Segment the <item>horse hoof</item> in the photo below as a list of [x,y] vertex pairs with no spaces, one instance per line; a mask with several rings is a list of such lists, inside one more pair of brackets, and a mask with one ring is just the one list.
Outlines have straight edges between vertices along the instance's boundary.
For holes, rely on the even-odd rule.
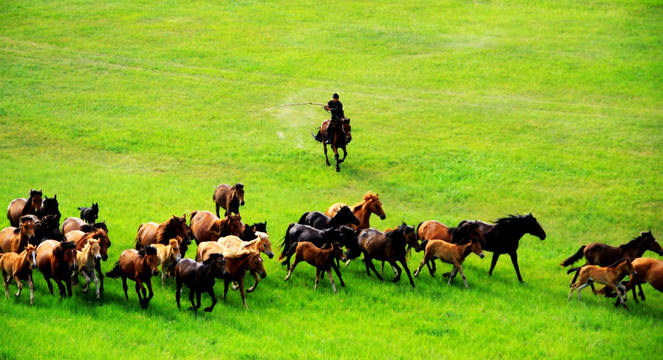
[[210,312],[214,309],[211,307],[207,307],[209,308],[205,308],[204,311],[206,312]]

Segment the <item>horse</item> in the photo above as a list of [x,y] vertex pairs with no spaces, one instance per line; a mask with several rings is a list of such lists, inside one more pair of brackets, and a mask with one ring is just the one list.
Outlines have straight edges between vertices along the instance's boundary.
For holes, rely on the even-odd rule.
[[[197,262],[191,259],[184,259],[178,262],[175,267],[176,291],[176,299],[178,310],[180,307],[180,296],[183,283],[190,288],[189,298],[192,305],[190,309],[196,311],[201,305],[201,294],[206,291],[210,296],[212,300],[212,304],[203,310],[206,312],[211,312],[216,304],[217,300],[213,288],[216,278],[223,278],[227,273],[227,269],[226,262],[223,255],[218,253],[209,255],[208,259],[202,262]],[[197,304],[194,301],[194,295],[196,296]]]
[[76,274],[80,274],[86,279],[86,284],[83,289],[83,293],[86,293],[89,289],[91,281],[94,281],[96,286],[96,298],[100,300],[100,293],[99,280],[95,274],[95,270],[96,264],[101,258],[100,250],[101,248],[99,244],[100,240],[93,238],[89,238],[83,248],[77,251],[76,258],[77,267],[74,273],[72,273],[72,277],[76,276]]
[[594,282],[606,285],[618,294],[621,304],[627,309],[625,296],[626,288],[620,282],[622,278],[628,274],[633,277],[638,275],[632,264],[630,259],[627,258],[607,267],[601,267],[593,265],[583,265],[582,267],[569,269],[567,273],[569,274],[574,271],[579,271],[579,278],[577,282],[571,285],[571,290],[569,296],[570,301],[574,290],[578,290],[578,300],[581,300],[580,293],[582,289]]
[[333,228],[349,224],[357,226],[360,224],[359,219],[354,214],[350,208],[347,205],[340,208],[332,218],[320,212],[315,211],[311,212],[307,212],[302,215],[298,223],[311,226],[317,229],[322,230],[328,228]]
[[179,237],[181,239],[180,248],[181,255],[184,256],[191,241],[191,230],[186,222],[186,213],[181,218],[174,215],[164,222],[160,224],[153,222],[144,223],[139,226],[136,238],[136,244],[135,249],[140,249],[150,245],[158,243],[168,245],[170,239]]
[[[425,240],[420,244],[425,250],[424,256],[419,266],[414,273],[414,277],[417,277],[425,263],[430,260],[439,259],[446,263],[453,264],[453,269],[449,276],[448,287],[456,274],[459,271],[467,289],[469,288],[465,275],[462,269],[462,264],[468,255],[474,253],[483,259],[484,255],[479,241],[471,241],[461,245],[451,243],[444,240],[434,239],[430,240]],[[429,268],[431,276],[435,273]]]
[[[465,220],[461,221],[457,227],[449,227],[435,220],[429,220],[420,223],[417,227],[417,235],[420,240],[442,240],[449,243],[460,244],[467,242],[479,242],[483,247],[487,243],[482,234],[477,221],[473,221]],[[436,271],[435,259],[433,257],[430,261],[426,261],[426,264],[432,277]]]
[[198,245],[203,242],[212,241],[216,241],[221,237],[230,235],[239,236],[243,236],[245,230],[240,215],[228,216],[222,219],[218,218],[212,213],[208,211],[195,211],[191,213],[190,218],[191,229],[194,237]]
[[[123,251],[118,261],[110,272],[106,272],[106,276],[113,278],[121,277],[126,300],[128,300],[128,293],[127,278],[136,282],[135,287],[141,307],[146,308],[153,295],[151,280],[151,276],[156,276],[158,273],[158,263],[157,250],[153,246],[149,245],[140,250],[128,249]],[[149,294],[146,294],[144,283],[147,287]]]
[[[645,296],[641,284],[648,283],[655,289],[663,293],[663,261],[657,259],[647,258],[635,258],[632,262],[633,267],[637,273],[635,276],[631,276],[628,282],[621,282],[625,285],[626,291],[632,290],[633,297],[636,302],[639,302],[636,292],[636,287],[639,288],[638,294],[640,295],[641,300],[645,301]],[[595,292],[598,294],[604,294],[609,297],[615,296],[614,292],[607,286]],[[619,298],[614,306],[618,306],[620,303]]]
[[[343,162],[346,159],[347,155],[346,145],[351,141],[351,134],[350,119],[334,120],[329,119],[322,122],[319,131],[320,137],[313,136],[316,140],[323,143],[325,157],[327,166],[331,166],[327,154],[327,143],[329,143],[335,155],[336,165],[336,171],[340,173],[340,168],[339,164]],[[344,154],[343,158],[339,160],[340,157],[337,149],[342,149]],[[333,130],[333,134],[331,139],[327,138],[328,130]]]
[[18,227],[7,227],[0,231],[0,253],[14,252],[19,253],[27,246],[29,242],[34,242],[35,234],[35,228],[34,223],[31,218],[24,216],[20,220]]
[[34,239],[30,242],[37,247],[42,241],[50,239],[60,241],[66,241],[65,237],[60,230],[60,226],[59,221],[56,215],[49,214],[45,216],[40,219],[35,215],[27,215],[27,217],[30,217],[33,221],[35,225],[35,235]]
[[282,252],[278,260],[289,270],[290,266],[290,259],[294,252],[293,244],[304,241],[310,242],[320,248],[325,244],[330,244],[337,241],[341,246],[345,246],[350,253],[357,254],[361,251],[357,243],[357,237],[354,231],[350,227],[342,226],[336,229],[332,228],[321,230],[316,229],[307,225],[297,224],[291,223],[286,230],[286,234],[281,245]]
[[90,232],[96,229],[101,229],[108,232],[108,229],[105,221],[101,222],[97,222],[90,224],[79,218],[75,217],[67,217],[62,224],[62,228],[61,230],[62,234],[66,235],[69,231],[78,230],[85,232]]
[[30,304],[33,304],[34,300],[34,284],[32,276],[32,269],[36,268],[36,247],[29,243],[21,253],[8,253],[0,255],[0,269],[2,273],[5,293],[8,298],[10,297],[8,285],[12,278],[15,280],[18,286],[18,291],[14,296],[19,297],[23,288],[22,280],[27,280],[30,291]]
[[[256,239],[249,241],[243,241],[239,238],[235,236],[227,236],[218,240],[218,243],[221,247],[224,254],[233,252],[234,251],[249,251],[265,253],[270,259],[273,258],[274,254],[271,248],[271,243],[267,237],[257,237]],[[250,271],[255,280],[254,285],[246,290],[249,293],[253,292],[259,283],[260,279],[257,273],[252,270]],[[237,290],[238,286],[233,286],[233,290]]]
[[493,225],[478,221],[479,228],[486,242],[482,247],[483,250],[493,252],[489,274],[491,276],[498,259],[501,254],[509,254],[519,281],[524,283],[519,268],[517,258],[517,251],[519,244],[519,240],[526,234],[530,234],[537,237],[541,240],[546,239],[546,233],[533,215],[530,213],[526,215],[510,215],[507,217],[498,219]]
[[61,214],[59,210],[59,204],[57,200],[57,195],[53,195],[55,196],[52,198],[45,197],[42,202],[42,206],[41,211],[38,211],[37,214],[39,217],[43,217],[47,215],[54,215],[58,221],[61,219]]
[[94,224],[97,218],[98,218],[98,214],[99,210],[98,203],[92,203],[91,207],[78,207],[78,210],[80,210],[80,218],[84,220],[86,223],[90,224]]
[[[367,273],[369,277],[371,268],[380,281],[383,281],[382,275],[378,274],[373,264],[372,259],[387,261],[398,272],[392,282],[399,282],[402,272],[401,268],[397,265],[397,261],[400,262],[409,278],[411,286],[415,287],[410,271],[407,265],[406,256],[408,245],[419,252],[420,245],[416,237],[416,233],[413,227],[403,223],[395,229],[390,231],[384,232],[371,228],[362,230],[359,234],[357,242],[363,254]],[[350,259],[358,257],[359,254],[346,254]]]
[[316,291],[321,274],[327,271],[334,293],[338,293],[332,275],[331,269],[334,268],[338,277],[342,287],[346,287],[335,263],[336,258],[345,261],[346,259],[339,243],[335,242],[331,244],[331,248],[323,249],[317,247],[313,244],[309,242],[304,241],[292,245],[295,249],[295,259],[284,280],[288,281],[298,263],[305,261],[316,268],[316,275],[314,289]]
[[216,187],[213,196],[213,200],[215,201],[216,215],[220,218],[219,208],[223,208],[225,212],[224,216],[228,216],[234,213],[239,215],[239,207],[245,205],[244,196],[244,184],[238,183],[232,186],[225,184],[221,184]]
[[161,270],[162,288],[165,284],[166,277],[173,273],[176,264],[181,258],[180,247],[181,239],[175,238],[169,240],[169,245],[157,244],[151,245],[157,249],[157,256],[159,261],[159,265],[161,265]]
[[[371,214],[375,214],[382,220],[386,219],[386,215],[382,207],[382,204],[377,193],[373,193],[369,191],[363,197],[362,201],[352,206],[351,208],[354,214],[359,221],[359,225],[351,225],[355,230],[371,228],[369,220]],[[325,211],[325,215],[332,217],[344,206],[348,204],[340,203],[335,203]]]
[[[77,268],[75,243],[69,242],[59,242],[55,240],[45,240],[36,248],[36,257],[37,265],[44,277],[48,285],[49,290],[54,296],[51,279],[55,280],[58,287],[61,297],[72,296],[72,284],[71,279],[73,271]],[[65,291],[65,286],[66,284],[66,294]],[[63,285],[62,282],[66,283]]]
[[244,279],[247,270],[258,273],[263,280],[266,276],[266,272],[264,268],[263,261],[259,252],[251,251],[247,251],[238,253],[226,255],[225,256],[228,271],[224,278],[224,293],[223,298],[225,299],[231,282],[236,282],[238,285],[243,304],[246,310],[248,310],[248,306],[246,304],[244,288]]
[[[63,229],[72,229],[79,225],[80,225],[79,230],[68,230],[65,236],[68,240],[76,243],[77,250],[81,250],[90,238],[94,238],[99,240],[101,260],[105,262],[108,258],[108,250],[111,246],[111,242],[108,236],[108,229],[106,226],[105,222],[97,223],[90,225],[77,218],[67,218],[63,224]],[[99,288],[102,293],[104,290],[104,277],[100,261],[95,261],[95,266],[97,277],[99,280]],[[74,233],[76,235],[70,235],[70,233]]]
[[[650,231],[646,232],[642,232],[639,236],[627,243],[616,247],[600,243],[593,243],[581,246],[575,254],[563,261],[560,265],[563,267],[569,266],[584,256],[586,260],[586,265],[594,265],[605,266],[616,262],[625,258],[629,258],[633,259],[641,257],[645,251],[650,250],[662,256],[663,256],[663,249]],[[579,276],[577,272],[572,281],[573,284]]]
[[7,210],[7,218],[9,219],[11,227],[18,227],[21,217],[26,215],[35,214],[41,211],[42,205],[42,189],[38,190],[30,189],[29,198],[18,198],[11,201]]

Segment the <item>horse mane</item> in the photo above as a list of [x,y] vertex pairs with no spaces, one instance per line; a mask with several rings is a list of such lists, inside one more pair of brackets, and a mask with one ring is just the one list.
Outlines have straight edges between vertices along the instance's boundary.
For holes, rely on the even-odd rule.
[[176,223],[181,219],[185,220],[185,219],[174,216],[170,218],[165,222],[159,225],[156,236],[157,243],[163,243],[166,239],[170,239],[175,237],[178,235],[176,231]]
[[358,204],[353,205],[352,209],[353,211],[354,212],[358,210],[364,205],[370,201],[375,201],[379,200],[378,194],[371,192],[373,191],[368,191],[363,195],[363,199],[362,202],[356,203]]
[[37,190],[31,189],[30,192],[29,199],[33,198],[35,196],[42,196],[43,194],[41,190]]
[[622,244],[618,247],[623,250],[636,247],[646,240],[647,237],[645,235],[641,234],[627,243],[626,244]]
[[139,250],[138,253],[139,257],[142,258],[146,255],[157,255],[157,251],[156,247],[152,246],[153,245],[148,245],[148,246],[144,248]]

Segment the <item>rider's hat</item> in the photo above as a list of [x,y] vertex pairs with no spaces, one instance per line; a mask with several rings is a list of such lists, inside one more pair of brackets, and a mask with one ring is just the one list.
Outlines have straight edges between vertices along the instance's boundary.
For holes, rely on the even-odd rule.
[[337,99],[339,99],[339,95],[336,93],[334,93],[332,97],[332,98]]

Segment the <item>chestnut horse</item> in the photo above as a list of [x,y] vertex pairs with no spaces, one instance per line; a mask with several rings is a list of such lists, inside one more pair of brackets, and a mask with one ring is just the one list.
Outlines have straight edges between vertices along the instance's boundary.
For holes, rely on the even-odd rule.
[[136,241],[135,249],[140,249],[152,244],[160,243],[161,244],[168,245],[170,239],[179,237],[181,239],[180,248],[181,255],[184,256],[191,241],[191,230],[186,222],[186,213],[181,218],[173,215],[173,217],[160,224],[153,222],[144,223],[139,226]]
[[29,198],[18,198],[11,201],[7,210],[7,218],[9,219],[11,227],[18,227],[21,217],[25,215],[36,214],[41,211],[42,205],[42,190],[37,190],[31,189],[30,191]]
[[[250,241],[243,241],[239,238],[235,236],[228,236],[219,239],[218,242],[222,248],[222,253],[226,254],[226,253],[246,251],[261,252],[266,254],[270,259],[273,258],[274,254],[271,248],[271,243],[267,237],[259,237]],[[253,292],[257,286],[260,280],[258,273],[250,269],[255,281],[253,286],[247,289],[247,293]],[[234,285],[232,290],[235,290],[239,287]]]
[[[416,237],[416,233],[413,227],[404,223],[397,228],[383,233],[383,232],[371,228],[362,230],[358,236],[358,244],[363,254],[367,273],[370,277],[370,270],[373,270],[378,279],[383,280],[382,276],[378,274],[373,264],[372,259],[387,261],[391,266],[397,270],[397,274],[393,281],[397,283],[400,279],[402,271],[396,262],[400,262],[409,278],[412,287],[415,287],[411,274],[406,261],[407,246],[413,247],[418,252],[420,248],[420,245]],[[359,254],[352,254],[348,253],[348,258],[356,258]]]
[[[202,262],[197,262],[191,259],[184,259],[178,262],[175,267],[176,289],[176,299],[178,308],[180,308],[180,296],[183,283],[190,288],[189,298],[192,305],[190,309],[196,311],[201,307],[201,296],[203,292],[207,292],[210,296],[212,300],[212,304],[203,310],[206,312],[211,312],[217,302],[213,287],[215,283],[215,278],[223,278],[227,273],[226,262],[223,255],[218,253],[209,255],[208,259]],[[195,294],[197,303],[193,301]]]
[[[457,227],[449,227],[435,220],[429,220],[420,223],[417,227],[417,234],[419,239],[423,241],[436,239],[445,241],[449,243],[460,244],[467,242],[478,242],[483,246],[487,243],[482,234],[477,221],[473,221],[465,220],[461,221]],[[436,271],[435,260],[434,258],[425,262],[432,277]]]
[[[141,307],[146,308],[153,295],[151,280],[151,276],[158,274],[158,263],[157,250],[153,246],[149,245],[140,250],[130,249],[124,250],[120,256],[119,260],[115,265],[111,271],[106,273],[106,276],[113,278],[121,277],[125,294],[125,299],[128,300],[128,293],[127,278],[136,282],[135,287]],[[146,294],[146,290],[143,284],[147,285],[149,294]]]
[[638,275],[632,264],[630,259],[628,258],[619,262],[607,267],[601,267],[593,265],[584,265],[579,268],[571,268],[568,273],[579,271],[579,278],[577,282],[571,285],[571,290],[569,296],[570,301],[574,290],[578,290],[578,300],[581,300],[580,294],[581,290],[594,282],[606,285],[616,292],[619,297],[621,304],[627,309],[625,296],[622,296],[622,294],[626,295],[626,287],[620,283],[621,279],[628,274],[633,277]]
[[[359,221],[359,225],[349,224],[351,226],[356,230],[361,229],[366,229],[370,227],[369,219],[371,214],[376,214],[382,221],[387,217],[382,207],[382,204],[377,193],[373,193],[369,191],[363,197],[362,201],[352,206],[351,208],[354,214]],[[347,204],[341,203],[336,203],[329,207],[324,214],[332,218],[343,206],[347,206]]]
[[[336,171],[340,173],[340,168],[339,164],[343,162],[347,156],[346,146],[351,140],[351,133],[350,118],[339,120],[333,120],[328,119],[322,122],[319,131],[320,136],[318,137],[314,136],[315,139],[323,143],[325,157],[327,166],[331,166],[327,154],[327,144],[329,143],[335,155],[336,165]],[[338,149],[342,149],[344,153],[343,159],[339,159]],[[333,130],[333,134],[332,139],[327,139],[328,130]]]
[[[78,218],[70,217],[63,222],[63,233],[65,230],[67,239],[76,243],[77,250],[81,250],[87,242],[87,239],[94,238],[99,240],[101,260],[105,262],[108,258],[108,250],[111,246],[111,242],[108,236],[108,229],[106,226],[105,222],[97,223],[90,225]],[[99,289],[103,294],[104,288],[104,275],[102,270],[100,261],[95,261],[95,268],[99,282]],[[70,232],[75,232],[77,235],[67,237]]]
[[242,253],[230,254],[225,257],[227,266],[227,273],[224,277],[224,293],[223,298],[225,299],[231,282],[237,282],[244,307],[248,310],[246,303],[244,288],[244,280],[247,270],[258,273],[263,280],[267,275],[259,252],[251,251],[247,251]]
[[[420,245],[425,248],[425,254],[418,268],[414,271],[414,276],[417,277],[425,263],[432,260],[437,259],[453,265],[453,269],[449,276],[448,287],[456,274],[459,271],[467,289],[469,288],[465,275],[462,269],[462,264],[467,256],[472,253],[477,254],[480,258],[484,257],[481,246],[480,241],[471,241],[461,245],[451,243],[444,240],[433,239],[429,240],[424,240]],[[432,277],[434,272],[429,268]]]
[[29,243],[34,241],[35,233],[35,228],[34,223],[30,217],[26,216],[20,218],[19,228],[10,227],[4,228],[0,233],[0,253],[14,252],[18,253],[22,251]]
[[[621,282],[626,286],[626,291],[631,290],[635,301],[638,302],[638,297],[636,294],[636,285],[639,289],[638,293],[643,301],[646,299],[641,284],[648,283],[655,289],[663,293],[663,261],[657,259],[647,258],[635,258],[632,262],[633,267],[637,273],[635,276],[631,276],[628,282]],[[616,294],[607,286],[602,289],[596,292],[610,297]],[[620,303],[619,298],[615,305],[617,307]]]
[[89,290],[90,282],[94,280],[96,287],[96,298],[100,300],[100,291],[99,280],[95,274],[95,267],[101,258],[99,240],[94,238],[89,238],[83,248],[77,251],[76,259],[77,267],[75,273],[71,275],[80,274],[85,278],[86,283],[82,291],[85,293]]
[[239,215],[239,207],[245,205],[244,196],[244,184],[238,183],[232,186],[225,184],[221,184],[216,187],[213,195],[213,199],[215,202],[216,213],[217,217],[220,217],[219,208],[223,208],[225,212],[224,216],[228,216],[234,213]]
[[324,249],[319,248],[310,242],[303,241],[292,245],[295,247],[295,259],[284,280],[288,281],[298,263],[305,261],[316,268],[316,275],[314,289],[316,291],[321,274],[327,271],[334,293],[337,293],[331,270],[334,267],[342,287],[345,287],[341,274],[335,266],[336,257],[342,261],[346,260],[345,256],[339,243],[332,243],[330,248]]
[[181,239],[177,238],[169,239],[169,245],[157,244],[151,245],[157,249],[157,256],[159,260],[159,265],[161,265],[161,270],[162,288],[165,284],[165,278],[171,276],[177,263],[181,258],[180,247]]
[[230,216],[220,219],[212,213],[208,211],[195,211],[191,213],[190,218],[191,230],[195,239],[197,244],[209,241],[216,241],[221,237],[230,235],[239,236],[243,235],[245,225],[241,221],[241,217],[238,215]]
[[33,304],[34,300],[34,285],[32,275],[32,269],[36,268],[36,247],[29,243],[21,253],[8,253],[0,255],[0,269],[2,273],[5,293],[8,298],[10,297],[8,286],[12,278],[16,281],[18,288],[18,292],[14,295],[19,298],[23,288],[22,280],[27,280],[30,291],[30,304]]
[[[37,265],[42,273],[48,285],[49,290],[53,296],[53,286],[50,280],[53,279],[58,286],[61,297],[72,296],[72,285],[71,278],[74,270],[77,268],[75,243],[69,242],[59,242],[55,240],[45,240],[36,248],[36,257]],[[65,291],[65,286],[62,282],[66,283],[66,294]]]

